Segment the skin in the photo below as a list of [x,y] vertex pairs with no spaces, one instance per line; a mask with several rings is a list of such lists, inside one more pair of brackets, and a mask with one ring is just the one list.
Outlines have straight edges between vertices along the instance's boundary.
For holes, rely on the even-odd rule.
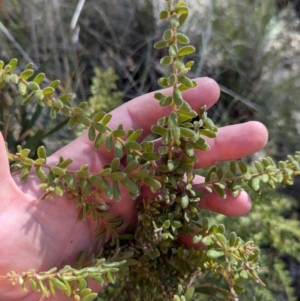
[[[2,136],[0,136],[0,200],[1,204],[0,215],[0,235],[1,239],[0,260],[0,275],[5,275],[11,271],[22,272],[32,268],[38,271],[46,271],[53,267],[61,268],[66,260],[72,265],[80,251],[88,251],[91,244],[95,250],[97,243],[93,238],[94,223],[88,218],[82,221],[77,220],[78,210],[67,196],[58,197],[53,201],[48,199],[38,203],[36,201],[42,194],[38,186],[39,182],[33,173],[26,182],[21,182],[18,175],[11,176],[7,160],[7,156]],[[259,122],[249,122],[242,124],[232,125],[220,129],[216,139],[208,139],[211,149],[206,152],[197,151],[199,162],[197,168],[210,166],[217,161],[236,159],[252,154],[263,148],[267,141],[268,136],[266,128]],[[123,123],[125,130],[131,128],[135,129],[144,128],[143,136],[149,134],[151,125],[156,123],[157,118],[168,115],[170,108],[159,108],[158,101],[154,99],[153,92],[139,97],[123,105],[112,112],[113,117],[109,125],[112,129]],[[110,163],[114,153],[109,153],[103,148],[95,152],[85,132],[84,134],[48,158],[48,164],[55,164],[60,156],[75,160],[70,168],[77,169],[83,164],[89,164],[91,172],[99,171],[104,164]],[[235,216],[247,214],[251,207],[251,201],[248,195],[244,192],[234,198],[229,195],[225,201],[213,193],[208,195],[200,201],[201,208],[210,210],[223,214]],[[199,78],[197,87],[184,93],[185,100],[196,110],[205,103],[208,108],[216,103],[220,94],[219,86],[210,78]],[[136,202],[131,200],[125,190],[121,190],[122,200],[118,203],[107,200],[113,213],[122,216],[126,225],[134,229],[137,219]],[[14,288],[9,281],[1,279],[0,284],[0,299],[8,301],[32,301],[39,300],[41,294],[21,291],[16,284]],[[179,240],[188,246],[193,247],[189,237],[183,237]],[[51,297],[48,300],[71,300],[60,295],[56,298]],[[142,189],[141,199],[150,193],[147,189]],[[202,178],[196,178],[195,182],[201,182]],[[172,90],[164,90],[168,94]]]

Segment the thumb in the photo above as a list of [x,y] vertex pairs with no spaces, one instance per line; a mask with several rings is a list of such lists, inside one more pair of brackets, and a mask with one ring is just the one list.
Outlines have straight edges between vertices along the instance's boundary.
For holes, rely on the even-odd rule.
[[0,132],[0,182],[4,181],[3,180],[11,177],[10,172],[9,164],[7,156],[7,152],[4,140],[2,135]]
[[4,140],[2,135],[0,132],[0,199],[1,211],[5,210],[6,206],[9,205],[11,201],[14,201],[19,198],[17,198],[19,191],[19,190],[11,176],[8,159],[7,156],[7,152]]

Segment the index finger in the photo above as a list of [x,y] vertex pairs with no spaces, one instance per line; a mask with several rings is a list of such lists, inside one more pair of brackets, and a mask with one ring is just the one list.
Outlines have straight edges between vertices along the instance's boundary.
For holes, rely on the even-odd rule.
[[[171,107],[160,107],[159,102],[154,97],[155,91],[136,98],[125,104],[119,107],[112,112],[113,117],[109,125],[111,128],[115,128],[122,123],[125,130],[132,128],[133,129],[143,129],[143,137],[151,133],[151,126],[157,123],[157,120],[162,117],[170,115]],[[183,98],[189,103],[192,108],[197,111],[201,106],[206,105],[208,108],[214,105],[217,101],[220,95],[220,90],[218,84],[212,79],[204,77],[195,79],[198,85],[194,88],[183,92]],[[167,95],[172,95],[172,87],[158,91]]]

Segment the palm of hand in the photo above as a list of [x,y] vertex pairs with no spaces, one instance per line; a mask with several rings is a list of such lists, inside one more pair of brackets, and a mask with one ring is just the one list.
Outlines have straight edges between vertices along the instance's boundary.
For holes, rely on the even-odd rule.
[[[46,200],[36,203],[42,192],[38,189],[39,181],[33,173],[26,182],[22,182],[17,175],[12,179],[7,162],[4,143],[1,136],[0,153],[0,164],[3,168],[1,175],[0,197],[3,201],[0,215],[0,236],[2,240],[0,264],[1,275],[5,275],[13,270],[18,273],[34,268],[37,272],[48,270],[53,267],[62,267],[64,263],[73,264],[79,252],[84,251],[88,253],[91,245],[95,251],[98,242],[92,237],[95,224],[90,218],[78,221],[78,209],[67,196],[60,197],[54,200]],[[100,156],[96,158],[92,155],[84,157],[84,152],[93,152],[92,147],[76,140],[72,143],[78,145],[76,155],[80,158],[85,158],[82,163],[78,158],[73,166],[74,169],[93,161],[93,169],[98,169],[102,165],[109,163],[107,158]],[[131,218],[134,214],[134,202],[130,200],[125,191],[122,191],[123,198],[121,202],[124,206],[121,214],[119,207],[115,207],[111,201],[112,207],[111,211],[115,214],[122,215],[126,224],[132,223],[135,219]],[[16,292],[6,280],[4,285],[1,281],[0,296],[5,296],[11,300],[19,300],[27,295],[22,291]],[[57,162],[56,158],[70,149],[69,147],[60,151],[49,158],[48,162]],[[127,209],[125,213],[124,209],[125,205]]]
[[[32,268],[39,272],[55,267],[60,268],[67,261],[71,264],[75,262],[77,254],[81,251],[88,251],[91,245],[96,248],[97,243],[93,237],[93,230],[95,225],[89,218],[78,222],[78,210],[72,201],[65,196],[36,203],[42,192],[38,188],[39,182],[33,174],[26,182],[22,183],[17,175],[13,179],[10,175],[4,144],[1,136],[0,147],[0,164],[2,168],[0,176],[0,197],[1,201],[0,220],[0,235],[2,239],[0,255],[0,275],[4,275],[11,271],[22,272]],[[211,141],[212,149],[200,162],[197,168],[211,165],[216,161],[233,159],[253,153],[263,147],[267,138],[266,130],[260,124],[254,123],[243,127],[228,128],[219,132],[218,143]],[[157,119],[159,114],[164,117],[167,113],[159,107],[152,94],[148,94],[115,110],[114,117],[110,126],[113,128],[122,122],[125,129],[139,127],[144,128],[146,134],[150,132],[150,127]],[[47,159],[49,164],[55,164],[60,156],[74,159],[72,168],[77,169],[84,164],[89,164],[91,172],[99,171],[103,165],[111,162],[113,155],[102,149],[96,152],[85,134]],[[225,205],[216,195],[212,195],[202,201],[202,207],[226,214],[238,215],[247,212],[250,207],[249,198],[243,193],[235,199],[229,197]],[[197,88],[186,92],[187,101],[196,108],[206,103],[209,107],[217,101],[219,91],[217,85],[212,80],[201,79]],[[111,210],[114,214],[124,217],[124,225],[135,225],[136,219],[135,202],[130,199],[126,191],[121,190],[122,200],[118,203],[107,200],[108,204],[112,206]],[[25,301],[36,300],[38,295],[27,292],[12,287],[10,281],[2,280],[0,284],[0,296],[8,301],[21,300]],[[242,141],[240,135],[242,131],[246,131],[245,136],[250,142]],[[232,140],[239,148],[226,149],[225,142],[233,147]],[[203,95],[198,96],[201,90]]]

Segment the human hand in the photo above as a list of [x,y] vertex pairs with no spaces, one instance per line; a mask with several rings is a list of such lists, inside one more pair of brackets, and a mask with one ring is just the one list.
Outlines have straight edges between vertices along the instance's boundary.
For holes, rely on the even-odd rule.
[[[12,270],[20,273],[32,268],[39,272],[48,270],[53,267],[62,267],[65,261],[72,265],[80,251],[88,252],[90,247],[97,248],[97,242],[93,237],[94,223],[89,217],[78,222],[78,210],[67,196],[57,197],[54,201],[46,199],[39,203],[35,202],[43,193],[39,188],[39,181],[33,173],[26,182],[21,182],[19,174],[11,178],[4,143],[1,136],[0,143],[0,163],[2,167],[0,177],[0,197],[1,201],[0,220],[1,225],[0,234],[2,241],[0,253],[0,275],[5,275]],[[207,139],[212,148],[205,152],[198,151],[199,162],[195,168],[206,167],[220,161],[235,159],[249,155],[259,150],[265,146],[267,139],[267,131],[262,124],[255,122],[228,126],[220,129],[216,139]],[[112,112],[113,117],[109,125],[112,129],[123,123],[124,130],[143,128],[145,136],[150,133],[151,125],[155,124],[158,118],[168,115],[170,108],[161,108],[153,96],[153,92],[132,100]],[[74,159],[70,168],[77,169],[84,164],[89,164],[91,172],[97,172],[106,164],[110,163],[114,156],[103,148],[96,152],[86,133],[84,134],[51,156],[47,160],[48,164],[55,164],[61,156]],[[248,212],[251,206],[250,197],[244,191],[235,198],[229,195],[225,201],[212,192],[200,201],[200,207],[228,215],[242,215]],[[206,78],[197,79],[198,87],[184,92],[184,97],[194,110],[205,104],[209,108],[218,100],[220,92],[218,86],[213,80]],[[126,190],[121,188],[122,199],[119,203],[103,198],[111,207],[112,213],[123,217],[125,224],[133,228],[137,222],[136,202],[130,199]],[[0,280],[0,299],[10,301],[31,301],[40,299],[40,293],[25,292],[17,287],[13,287],[8,280]],[[59,300],[63,301],[69,299],[61,295],[56,299],[50,296],[49,301]],[[142,190],[141,199],[149,194],[149,189]],[[184,243],[188,242],[188,238],[182,239]],[[200,177],[194,180],[202,182]]]

